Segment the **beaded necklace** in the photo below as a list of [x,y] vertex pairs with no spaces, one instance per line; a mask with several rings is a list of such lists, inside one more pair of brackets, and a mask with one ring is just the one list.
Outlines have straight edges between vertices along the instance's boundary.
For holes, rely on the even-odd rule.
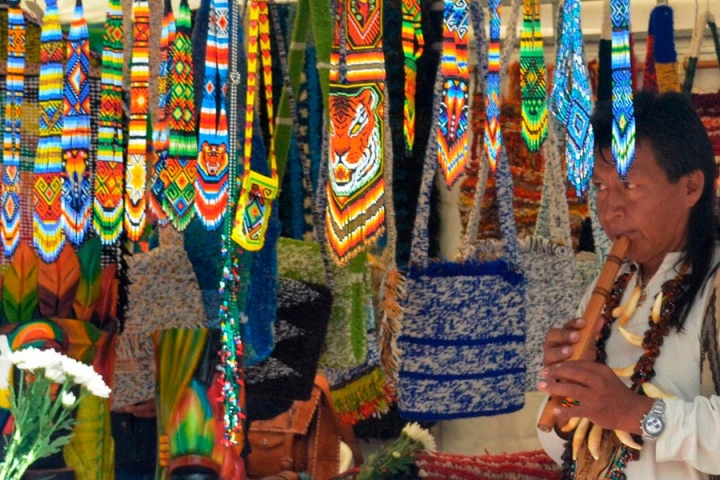
[[485,103],[486,119],[484,135],[484,146],[491,169],[495,171],[499,152],[501,148],[502,138],[501,128],[499,119],[500,109],[500,38],[501,12],[502,6],[500,0],[489,0],[488,4],[489,10],[489,26],[490,40],[488,48],[488,62],[487,89]]
[[228,54],[228,12],[229,6],[227,0],[211,0],[205,63],[205,83],[199,122],[199,146],[197,165],[197,175],[195,181],[195,207],[198,218],[207,230],[214,230],[219,227],[223,219],[228,198],[228,129],[225,102],[225,92],[227,88]]
[[413,148],[415,137],[415,104],[417,69],[417,61],[423,53],[424,43],[421,20],[421,8],[419,0],[402,0],[402,45],[404,57],[404,71],[405,75],[404,82],[404,129],[406,153],[409,157]]
[[[684,263],[674,278],[667,281],[661,286],[662,297],[659,322],[655,323],[651,316],[648,321],[649,328],[645,332],[642,346],[644,350],[635,367],[634,372],[630,378],[632,383],[631,390],[642,393],[642,385],[652,380],[655,375],[654,366],[656,359],[660,355],[664,337],[668,335],[671,329],[670,325],[676,312],[675,301],[682,295],[686,288],[687,273],[689,264]],[[617,308],[621,301],[630,279],[637,272],[637,266],[633,263],[628,270],[616,279],[603,311],[604,324],[596,342],[596,362],[605,364],[607,359],[606,344],[612,332],[612,325],[616,320],[611,313]],[[622,444],[613,456],[613,460],[605,478],[608,479],[625,478],[623,472],[624,468],[637,452]],[[572,441],[567,441],[565,448],[564,478],[573,478],[576,464],[569,461],[572,457]]]
[[59,11],[56,0],[51,0],[47,2],[41,35],[41,64],[39,76],[39,104],[41,111],[39,119],[39,138],[34,173],[34,197],[35,205],[33,221],[33,239],[35,248],[42,259],[48,263],[55,262],[65,243],[65,238],[62,228],[61,202],[62,188],[62,151],[61,142],[63,119],[63,99],[62,95],[63,81],[63,68],[62,64],[64,56],[62,34],[59,19]]
[[93,227],[103,243],[108,245],[117,241],[123,229],[123,146],[124,142],[123,123],[123,82],[122,73],[124,60],[123,41],[123,14],[120,0],[110,0],[108,4],[103,41],[100,113],[98,132],[98,149],[94,187],[94,206]]
[[548,130],[548,119],[546,83],[545,77],[546,73],[540,19],[540,0],[523,0],[523,27],[520,46],[520,80],[522,95],[521,107],[522,113],[522,136],[530,152],[539,151],[541,145],[547,136]]
[[90,117],[89,56],[89,35],[82,2],[78,0],[74,10],[67,47],[66,79],[64,87],[64,108],[65,115],[62,136],[62,144],[65,172],[62,199],[64,230],[67,237],[75,245],[80,245],[84,240],[90,221],[92,197],[88,164],[91,134]]
[[619,175],[624,179],[632,165],[635,154],[635,125],[632,84],[632,70],[630,54],[630,34],[629,29],[630,11],[629,0],[611,0],[612,40],[612,100],[613,120],[612,151]]
[[154,122],[153,133],[154,156],[148,201],[150,211],[162,226],[170,222],[162,206],[164,202],[165,189],[167,188],[165,171],[167,162],[169,143],[169,119],[170,113],[169,104],[171,81],[171,73],[173,65],[170,49],[175,40],[176,30],[175,20],[171,0],[165,0],[160,45],[160,60],[158,86],[158,119]]
[[170,122],[169,147],[165,172],[167,176],[163,207],[171,222],[178,231],[184,230],[190,223],[194,215],[194,183],[196,175],[197,140],[195,130],[194,77],[192,57],[192,45],[190,40],[192,29],[190,8],[187,0],[181,0],[176,21],[176,36],[171,51],[173,66],[171,80],[169,105],[170,113]]
[[465,0],[445,0],[443,31],[443,49],[441,59],[441,73],[443,77],[443,86],[442,99],[439,106],[438,139],[438,160],[448,188],[452,185],[465,168],[468,146],[468,121],[469,105],[468,34],[469,13],[468,4]]

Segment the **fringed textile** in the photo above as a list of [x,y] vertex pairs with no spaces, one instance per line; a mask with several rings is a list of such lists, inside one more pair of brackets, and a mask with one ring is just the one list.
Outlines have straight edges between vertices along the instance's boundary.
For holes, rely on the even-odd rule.
[[0,222],[2,230],[2,241],[6,258],[12,256],[20,241],[20,169],[22,113],[24,101],[25,51],[25,21],[23,12],[18,3],[9,5],[8,16],[7,84],[5,99],[5,134],[3,138],[3,165]]
[[228,129],[225,105],[225,95],[228,69],[229,51],[228,15],[229,5],[227,0],[212,0],[210,10],[205,62],[205,82],[199,124],[199,147],[197,163],[197,175],[195,181],[195,208],[198,217],[207,230],[214,230],[219,227],[225,214],[228,197]]
[[258,57],[261,58],[264,88],[264,100],[267,108],[268,130],[271,139],[274,133],[274,125],[272,79],[272,61],[270,51],[270,30],[267,0],[251,1],[249,8],[248,53],[247,51],[248,66],[245,123],[244,168],[240,196],[235,216],[235,223],[232,234],[233,240],[245,249],[251,251],[256,251],[262,248],[271,213],[273,201],[278,194],[279,182],[274,146],[271,142],[269,154],[270,176],[264,175],[251,169],[252,142],[252,129],[255,109],[258,63]]
[[484,147],[492,170],[495,170],[502,141],[502,136],[499,117],[500,111],[500,35],[501,13],[502,6],[500,0],[489,0],[489,22],[490,40],[488,48],[488,71],[485,102],[486,118],[484,137]]
[[92,201],[89,164],[88,166],[91,133],[90,116],[89,55],[89,35],[82,2],[78,0],[73,15],[67,47],[66,79],[64,90],[64,118],[62,138],[62,145],[65,168],[62,199],[64,229],[67,237],[75,245],[81,245],[89,227]]
[[158,117],[153,126],[153,140],[154,152],[152,172],[148,197],[149,210],[162,226],[169,221],[163,208],[167,180],[166,168],[169,145],[170,91],[172,87],[171,74],[173,67],[173,60],[170,54],[170,49],[175,42],[176,30],[175,19],[170,0],[165,0],[160,46],[160,61],[158,85]]
[[680,86],[677,74],[677,54],[674,39],[674,28],[673,9],[668,5],[658,5],[652,10],[650,18],[651,26],[654,37],[653,49],[658,90],[661,94],[668,91],[680,92]]
[[421,18],[422,13],[419,0],[402,0],[402,45],[404,57],[404,123],[403,127],[405,139],[406,155],[411,155],[415,139],[415,114],[417,66],[417,62],[423,52],[424,46]]
[[42,259],[48,263],[54,262],[58,257],[66,241],[62,226],[62,155],[63,97],[63,70],[64,46],[59,18],[59,12],[56,0],[49,0],[44,14],[40,50],[41,55],[39,104],[41,112],[39,120],[39,139],[34,170],[34,196],[33,239],[35,248]]
[[333,260],[339,265],[343,265],[374,243],[384,230],[385,213],[384,198],[384,102],[385,90],[384,55],[382,49],[383,17],[381,0],[367,5],[350,0],[338,1],[331,59],[329,111],[330,129],[330,152],[328,162],[328,180],[325,189],[328,201],[325,213],[325,233]]
[[528,149],[532,152],[538,152],[548,133],[548,121],[546,75],[540,17],[540,0],[523,0],[523,27],[520,45],[520,63],[521,75],[520,80],[522,92],[522,134]]
[[106,17],[102,61],[100,119],[98,130],[98,150],[94,188],[94,206],[93,227],[104,245],[110,245],[117,241],[123,229],[124,200],[123,196],[124,144],[123,119],[123,69],[124,63],[122,6],[120,0],[109,0]]
[[611,0],[611,15],[613,32],[612,37],[613,92],[612,97],[613,120],[612,151],[618,172],[621,177],[625,178],[633,163],[635,152],[635,123],[633,103],[632,80],[632,68],[630,58],[630,34],[629,30],[630,16],[630,7],[629,0]]
[[196,163],[197,151],[197,140],[195,134],[194,79],[192,64],[192,47],[190,39],[192,30],[190,9],[187,0],[181,0],[176,21],[176,34],[175,41],[171,49],[171,56],[174,66],[171,77],[172,85],[169,102],[170,122],[169,147],[165,172],[167,173],[165,196],[163,208],[175,228],[180,231],[185,229],[194,216],[194,183],[197,173]]

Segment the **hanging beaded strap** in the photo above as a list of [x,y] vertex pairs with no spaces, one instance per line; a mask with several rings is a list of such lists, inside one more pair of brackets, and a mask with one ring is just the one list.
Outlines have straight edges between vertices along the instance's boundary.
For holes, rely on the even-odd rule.
[[211,0],[207,44],[206,48],[204,89],[199,124],[199,147],[197,163],[197,175],[195,181],[195,207],[198,218],[207,230],[214,230],[219,227],[223,219],[228,198],[228,128],[225,104],[225,94],[227,81],[229,40],[228,29],[228,0]]
[[630,12],[629,0],[611,0],[612,40],[612,77],[613,81],[612,96],[613,121],[612,150],[620,177],[625,178],[632,165],[635,153],[635,124],[632,85],[632,71],[630,57],[630,34],[629,30]]
[[402,45],[404,57],[404,71],[405,75],[404,84],[404,129],[406,153],[409,157],[412,151],[415,139],[415,104],[417,69],[417,62],[423,52],[424,46],[424,39],[421,21],[421,8],[419,0],[402,0]]
[[489,33],[488,60],[488,71],[485,102],[486,116],[486,122],[484,136],[484,146],[491,169],[495,170],[502,140],[501,126],[499,121],[500,83],[500,46],[501,0],[489,0],[488,4],[489,10]]
[[187,0],[181,0],[176,21],[176,32],[175,41],[171,48],[172,67],[169,106],[170,111],[169,122],[169,146],[164,179],[166,186],[163,208],[174,227],[180,231],[184,230],[190,223],[194,215],[194,183],[196,175],[197,140],[195,130],[194,78],[192,56],[191,34],[192,30],[190,9]]
[[48,0],[44,14],[40,48],[41,62],[39,77],[39,104],[41,112],[39,119],[39,138],[34,169],[34,193],[33,242],[38,253],[45,262],[50,263],[56,260],[65,243],[65,238],[62,226],[61,204],[62,186],[62,148],[61,143],[63,119],[63,69],[64,47],[59,19],[59,12],[56,0]]
[[441,59],[441,73],[443,77],[443,98],[439,105],[438,142],[437,156],[440,167],[448,187],[452,186],[460,174],[464,171],[468,148],[469,81],[468,59],[469,15],[467,0],[445,0],[444,7],[443,38],[443,47]]
[[272,86],[272,61],[270,51],[270,32],[267,0],[252,0],[249,7],[247,95],[246,100],[244,159],[243,179],[231,238],[248,251],[256,251],[262,248],[272,208],[272,203],[278,193],[279,185],[274,147],[271,142],[269,154],[270,176],[264,175],[251,169],[250,163],[252,151],[252,129],[256,96],[258,57],[260,55],[263,72],[263,79],[268,122],[268,132],[272,139],[274,132],[274,124]]
[[546,69],[544,58],[543,44],[540,20],[540,0],[523,0],[523,27],[520,46],[520,79],[522,95],[522,136],[530,152],[538,152],[548,133],[548,119],[546,81]]
[[120,0],[109,0],[105,25],[102,59],[100,115],[98,131],[98,152],[94,185],[94,206],[93,227],[103,243],[109,245],[117,241],[123,229],[123,152],[124,144],[123,121],[123,82],[122,73],[124,60],[123,43],[123,29],[122,6]]
[[25,23],[23,11],[19,6],[19,2],[14,2],[9,5],[8,12],[8,29],[7,86],[5,98],[5,134],[3,138],[3,158],[2,191],[0,198],[2,210],[0,217],[0,226],[2,230],[2,241],[6,258],[12,256],[20,241],[20,166],[22,113],[24,101],[25,45]]
[[91,136],[90,117],[89,58],[89,35],[82,2],[78,0],[74,10],[67,47],[66,79],[64,89],[64,119],[62,137],[62,144],[65,172],[62,199],[63,218],[65,234],[74,245],[81,245],[89,227],[92,201],[88,160]]
[[152,176],[150,180],[150,190],[147,198],[149,210],[162,226],[170,221],[163,209],[167,177],[165,172],[169,146],[170,90],[172,86],[171,75],[173,64],[170,49],[175,40],[176,32],[175,18],[170,0],[165,0],[160,45],[160,59],[158,85],[158,117],[153,126],[153,139],[154,153],[152,169]]
[[382,0],[364,3],[353,0],[338,0],[336,4],[336,19],[333,35],[333,47],[331,58],[329,104],[330,140],[328,166],[328,181],[325,187],[327,202],[325,214],[325,233],[333,260],[341,266],[374,243],[384,232],[385,212],[384,189],[384,105],[385,87],[384,57],[382,49]]

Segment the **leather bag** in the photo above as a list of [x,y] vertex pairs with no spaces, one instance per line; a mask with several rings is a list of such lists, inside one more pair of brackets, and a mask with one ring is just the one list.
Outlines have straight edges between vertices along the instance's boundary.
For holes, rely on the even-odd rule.
[[338,419],[332,404],[327,379],[319,374],[316,378],[310,401],[295,401],[289,410],[269,420],[252,422],[248,435],[251,450],[247,460],[248,478],[259,478],[277,475],[284,471],[303,472],[310,474],[313,480],[326,480],[338,475],[340,466],[340,441],[345,442],[351,449],[356,467],[362,463],[362,454],[352,429]]

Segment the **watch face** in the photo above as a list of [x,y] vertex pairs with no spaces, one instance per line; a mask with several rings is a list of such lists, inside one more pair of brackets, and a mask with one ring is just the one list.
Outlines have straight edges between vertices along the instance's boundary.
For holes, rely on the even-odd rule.
[[664,428],[664,423],[663,419],[658,416],[650,414],[645,418],[644,425],[644,429],[647,435],[655,437],[661,434]]

